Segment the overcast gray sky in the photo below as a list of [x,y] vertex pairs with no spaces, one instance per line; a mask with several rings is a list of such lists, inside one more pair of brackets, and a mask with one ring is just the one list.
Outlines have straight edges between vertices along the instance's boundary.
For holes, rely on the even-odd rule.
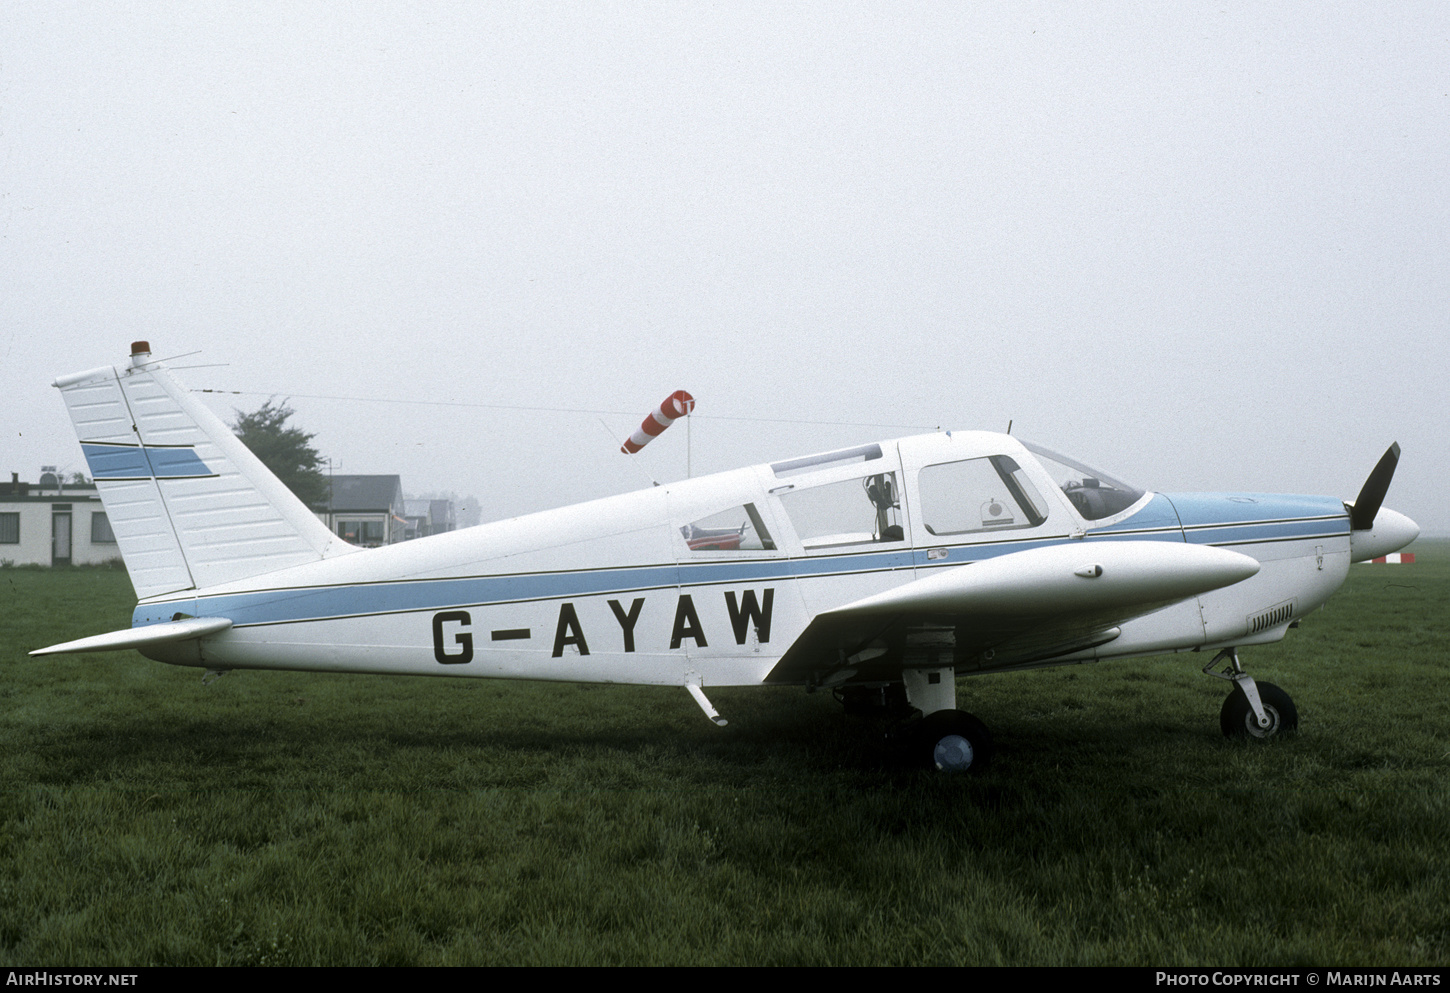
[[[190,387],[244,392],[208,398],[224,417],[285,397],[341,472],[399,472],[407,490],[476,494],[488,520],[685,476],[687,439],[694,474],[940,427],[1012,430],[1150,488],[1325,493],[1352,498],[1383,449],[1398,439],[1405,455],[1387,501],[1431,531],[1449,532],[1446,326],[1450,308],[1450,4],[1180,3],[68,3],[10,1],[0,8],[0,469],[34,480],[42,463],[85,469],[53,377],[124,360],[132,339],[150,339],[158,356],[195,352],[178,374]],[[630,460],[616,448],[650,408],[680,387],[698,397],[697,415]]]

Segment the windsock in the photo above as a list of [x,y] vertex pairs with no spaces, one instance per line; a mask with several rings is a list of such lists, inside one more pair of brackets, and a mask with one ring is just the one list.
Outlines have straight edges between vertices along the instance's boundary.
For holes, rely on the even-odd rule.
[[677,390],[664,400],[659,407],[648,415],[639,427],[621,447],[621,452],[628,454],[636,453],[654,437],[660,434],[675,420],[691,413],[695,405],[694,398],[685,390]]

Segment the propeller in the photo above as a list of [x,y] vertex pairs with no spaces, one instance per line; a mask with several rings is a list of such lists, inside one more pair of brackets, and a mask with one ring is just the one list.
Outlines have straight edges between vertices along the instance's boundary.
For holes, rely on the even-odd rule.
[[1352,531],[1371,530],[1396,469],[1400,453],[1399,443],[1393,443],[1371,472],[1350,508],[1350,522]]

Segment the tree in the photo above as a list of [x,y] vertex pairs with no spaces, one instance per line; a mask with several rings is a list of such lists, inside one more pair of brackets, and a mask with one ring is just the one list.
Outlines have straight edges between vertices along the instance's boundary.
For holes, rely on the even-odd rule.
[[295,427],[286,427],[286,421],[295,413],[286,403],[270,400],[258,410],[245,414],[238,410],[236,419],[231,426],[238,438],[307,506],[314,509],[325,507],[328,502],[328,482],[322,470],[325,460],[310,443],[315,436]]

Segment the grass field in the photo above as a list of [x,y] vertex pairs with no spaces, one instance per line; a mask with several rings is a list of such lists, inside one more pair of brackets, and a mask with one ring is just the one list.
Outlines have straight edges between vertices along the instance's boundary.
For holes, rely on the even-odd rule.
[[128,624],[132,590],[122,570],[1,570],[0,662],[0,964],[270,964],[1445,964],[1450,961],[1450,692],[1450,544],[1420,541],[1415,566],[1355,566],[1343,591],[1280,644],[1243,651],[1246,668],[1296,697],[1301,733],[1265,744],[1226,742],[1217,723],[1227,685],[1198,672],[1206,657],[1189,655],[962,680],[959,700],[994,729],[999,758],[985,777],[947,778],[889,764],[869,725],[844,717],[829,696],[792,689],[711,691],[730,727],[714,728],[682,690],[236,671],[203,687],[199,670],[165,667],[132,653],[28,659],[26,650]]

